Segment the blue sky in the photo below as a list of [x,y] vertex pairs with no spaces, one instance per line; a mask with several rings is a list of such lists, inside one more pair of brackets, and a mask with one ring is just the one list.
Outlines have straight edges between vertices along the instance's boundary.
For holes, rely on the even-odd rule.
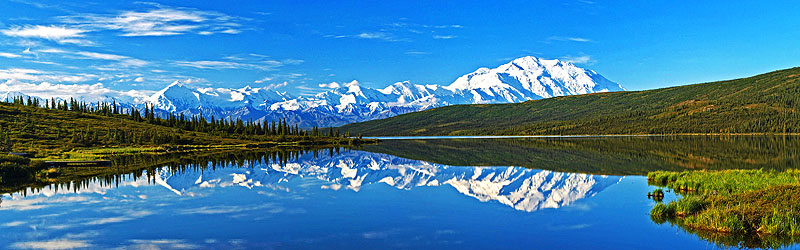
[[458,77],[481,67],[495,67],[517,57],[529,55],[546,58],[559,58],[596,71],[630,90],[639,90],[742,77],[800,65],[800,20],[795,12],[800,4],[793,1],[772,1],[768,4],[752,1],[732,3],[728,1],[586,1],[418,1],[204,1],[114,2],[0,0],[0,58],[0,88],[70,92],[93,91],[145,95],[178,80],[200,87],[270,87],[295,94],[308,94],[324,91],[318,84],[356,80],[367,86],[380,87],[406,80],[416,83],[449,84]]

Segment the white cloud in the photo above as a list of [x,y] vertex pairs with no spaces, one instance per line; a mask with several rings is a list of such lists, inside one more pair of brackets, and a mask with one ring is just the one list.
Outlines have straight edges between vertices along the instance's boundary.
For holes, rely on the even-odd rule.
[[304,63],[306,61],[299,59],[285,59],[287,60],[282,60],[281,63],[287,65],[296,65]]
[[271,90],[280,88],[284,87],[288,85],[288,82],[285,81],[281,83],[276,83],[270,84],[262,88],[262,89]]
[[[70,97],[82,97],[89,101],[95,101],[102,100],[108,96],[122,98],[143,98],[152,95],[154,91],[131,90],[127,91],[119,91],[107,88],[101,83],[91,84],[53,84],[48,82],[34,83],[24,82],[13,79],[0,84],[0,89],[10,92],[22,92],[26,94],[43,98],[62,98],[66,99]],[[0,70],[0,80],[3,74]]]
[[133,80],[133,81],[138,82],[144,82],[144,78],[142,77],[138,77]]
[[326,83],[328,84],[323,83],[318,85],[319,87],[326,88],[339,88],[340,86],[340,84],[336,82],[332,82],[330,83]]
[[85,30],[62,27],[51,25],[53,26],[32,25],[34,26],[15,26],[5,30],[0,30],[0,32],[7,36],[29,38],[40,38],[57,41],[70,38],[83,37],[83,33],[88,32]]
[[[37,52],[46,53],[67,53],[69,52],[60,49],[52,48],[47,48],[49,49],[45,49],[37,50]],[[30,49],[27,49],[28,53],[36,53],[34,52],[30,52]]]
[[377,39],[392,42],[408,42],[411,40],[404,38],[399,38],[392,34],[384,32],[374,32],[370,33],[362,33],[356,36],[359,38],[366,39]]
[[326,35],[323,37],[336,38],[354,38],[365,39],[380,40],[392,42],[410,41],[409,39],[399,38],[392,34],[387,32],[364,32],[354,35]]
[[412,55],[425,55],[430,54],[430,52],[416,51],[406,51],[405,54]]
[[65,54],[76,56],[81,59],[86,59],[107,60],[120,62],[116,66],[127,67],[141,67],[150,64],[146,61],[142,60],[120,55],[103,53],[92,52],[84,51],[80,51],[74,52],[57,49],[50,48],[48,49],[37,50],[37,52],[42,53]]
[[[18,80],[41,81],[68,82],[80,82],[89,80],[86,76],[76,75],[63,74],[59,73],[49,73],[37,70],[31,69],[12,68],[10,69],[0,69],[0,80]],[[1,83],[0,87],[3,86]]]
[[582,42],[592,42],[592,40],[590,39],[578,37],[570,37],[556,36],[552,36],[548,38],[548,40],[559,41],[563,41]]
[[450,35],[434,35],[433,38],[436,39],[451,39],[456,38],[456,36]]
[[113,60],[119,61],[120,60],[126,59],[129,57],[124,56],[109,54],[91,52],[87,52],[81,51],[80,52],[76,52],[76,54],[84,56],[90,58],[94,59]]
[[567,56],[559,58],[561,59],[561,60],[576,64],[593,64],[596,62],[591,57],[587,55],[582,55],[584,56]]
[[366,33],[367,32],[356,35],[356,37],[366,39],[386,39],[388,36],[388,34],[383,32],[378,32]]
[[177,61],[175,62],[177,65],[202,69],[227,69],[244,68],[250,66],[241,63],[224,61],[213,61],[203,60],[201,61]]
[[88,30],[51,25],[52,26],[34,25],[29,25],[25,26],[14,26],[8,29],[0,30],[0,33],[10,37],[31,38],[36,38],[45,39],[64,44],[72,44],[86,46],[95,45],[91,41],[79,38],[84,37],[84,33],[88,32]]
[[17,58],[21,57],[21,55],[10,53],[4,52],[0,52],[0,57],[13,58]]
[[[179,66],[196,68],[199,69],[250,69],[261,70],[265,71],[272,70],[283,65],[284,63],[277,61],[272,60],[268,60],[262,61],[258,60],[247,62],[219,61],[217,60],[201,60],[197,61],[175,61],[174,63]],[[302,61],[299,62],[295,61],[290,61],[293,63],[301,63]]]
[[264,77],[264,78],[257,80],[254,81],[254,83],[262,83],[273,80],[273,78],[271,77]]
[[429,28],[443,29],[454,28],[463,28],[463,26],[461,25],[456,24],[454,25],[422,25],[422,27]]
[[204,11],[186,8],[171,8],[160,6],[160,8],[147,11],[125,11],[118,14],[108,15],[89,14],[61,17],[62,22],[96,30],[116,30],[121,31],[121,36],[168,36],[192,33],[207,35],[220,33],[227,34],[237,34],[242,31],[237,28],[241,26],[238,22],[246,19],[226,15],[218,12]]

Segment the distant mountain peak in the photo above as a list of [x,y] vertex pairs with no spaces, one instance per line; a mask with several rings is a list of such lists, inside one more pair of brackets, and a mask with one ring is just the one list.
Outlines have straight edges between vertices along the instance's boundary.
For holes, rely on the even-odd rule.
[[560,96],[624,90],[619,84],[612,82],[590,70],[580,68],[571,63],[555,59],[543,59],[531,56],[526,56],[513,60],[494,69],[482,68],[461,77],[446,88],[453,90],[472,91],[476,103],[492,103],[515,102]]

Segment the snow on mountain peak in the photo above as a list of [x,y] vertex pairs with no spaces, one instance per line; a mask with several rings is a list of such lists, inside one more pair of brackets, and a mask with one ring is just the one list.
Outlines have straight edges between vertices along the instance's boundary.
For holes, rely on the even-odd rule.
[[495,103],[514,102],[568,95],[624,90],[621,86],[608,80],[592,71],[585,70],[570,63],[561,61],[557,59],[543,59],[531,56],[527,56],[515,59],[494,69],[482,68],[459,78],[446,88],[453,90],[470,91],[477,103]]
[[350,123],[391,117],[396,115],[438,107],[459,104],[512,103],[559,96],[611,91],[624,91],[622,87],[591,70],[580,68],[571,63],[555,59],[544,59],[530,56],[515,59],[496,68],[483,67],[460,77],[448,85],[426,84],[415,84],[408,81],[397,82],[383,88],[374,88],[363,86],[356,80],[344,83],[334,82],[318,85],[328,90],[315,95],[295,97],[276,90],[271,86],[258,87],[246,86],[239,88],[200,88],[191,86],[192,80],[176,81],[150,96],[121,103],[118,98],[118,104],[131,106],[141,109],[152,104],[159,113],[182,113],[188,115],[204,115],[208,118],[238,119],[261,121],[274,121],[286,119],[291,124],[297,124],[302,127],[321,126],[338,126]]
[[[450,85],[445,86],[433,84],[421,85],[406,81],[398,82],[381,89],[365,87],[355,80],[344,83],[334,82],[318,85],[329,90],[312,96],[303,96],[295,98],[266,88],[255,88],[248,86],[238,89],[197,89],[193,91],[176,82],[154,96],[150,101],[156,103],[156,107],[171,112],[186,112],[233,119],[237,118],[270,121],[285,119],[304,127],[317,126],[336,126],[354,122],[386,118],[405,113],[443,106],[459,104],[498,103],[509,103],[567,95],[624,90],[621,86],[606,79],[593,71],[580,68],[571,63],[555,59],[544,59],[531,56],[526,56],[511,61],[496,68],[480,68],[473,72],[460,77]],[[160,99],[155,96],[167,96]]]

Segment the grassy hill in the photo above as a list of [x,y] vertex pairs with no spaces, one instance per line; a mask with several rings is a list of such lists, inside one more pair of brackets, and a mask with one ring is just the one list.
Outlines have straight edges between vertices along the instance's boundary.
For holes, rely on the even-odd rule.
[[344,131],[371,136],[404,135],[557,135],[600,134],[670,134],[695,133],[800,133],[800,68],[793,68],[740,79],[642,91],[603,93],[559,97],[512,104],[457,105],[406,114],[390,118],[346,125],[340,128]]
[[[159,136],[177,136],[179,144],[207,145],[242,144],[248,142],[247,140],[227,138],[203,133],[181,131],[181,129],[155,125],[144,122],[130,121],[124,114],[110,117],[93,114],[40,108],[7,103],[0,103],[0,145],[0,151],[13,151],[34,153],[38,156],[43,157],[82,148],[116,146],[153,146],[166,144],[156,142],[151,138]],[[126,143],[116,143],[110,138],[111,130],[119,130],[124,131],[132,138]]]

